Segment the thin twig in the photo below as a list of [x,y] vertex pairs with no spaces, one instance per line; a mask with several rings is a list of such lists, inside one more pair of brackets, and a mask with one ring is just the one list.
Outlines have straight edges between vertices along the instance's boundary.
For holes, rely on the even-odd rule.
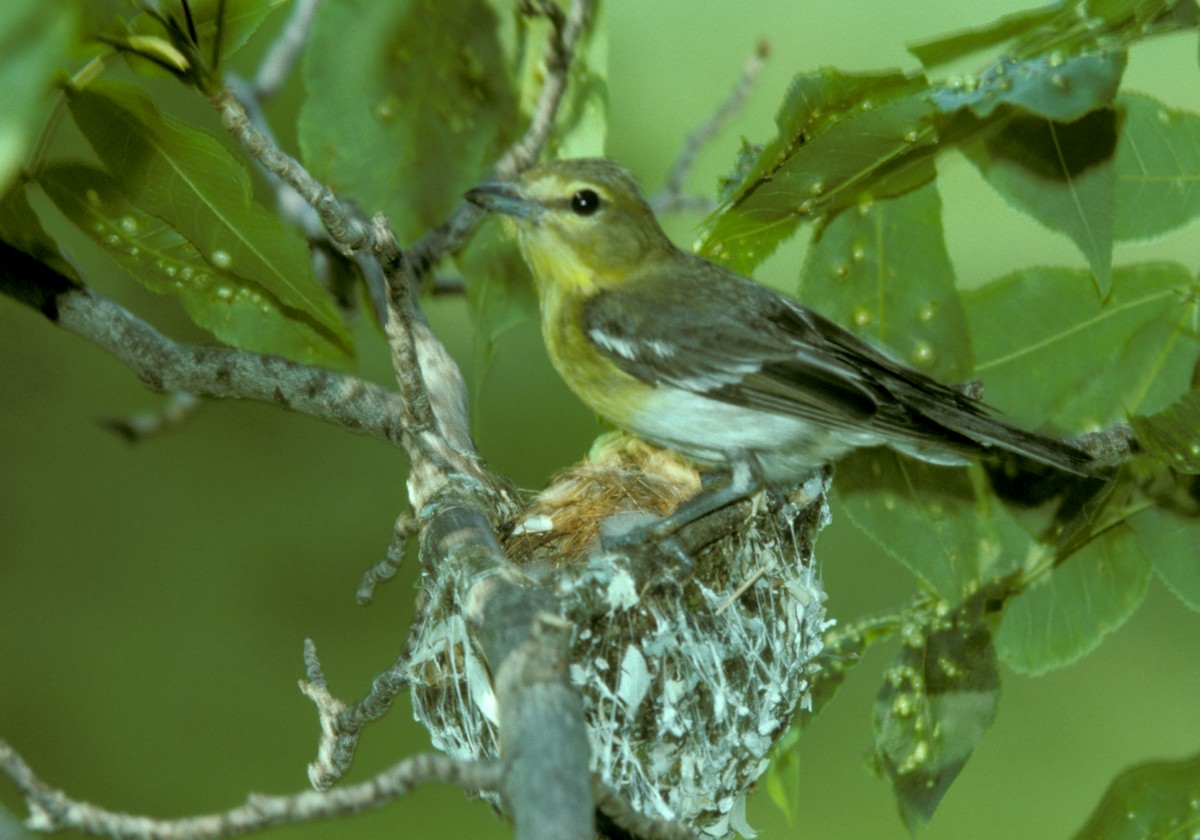
[[86,802],[72,799],[60,790],[47,786],[8,744],[0,740],[0,770],[10,778],[25,798],[31,812],[26,825],[37,831],[75,830],[89,835],[135,840],[203,840],[244,835],[278,825],[292,825],[356,813],[380,807],[425,783],[438,782],[473,791],[496,791],[502,779],[499,761],[459,761],[440,754],[423,754],[409,757],[367,781],[329,791],[307,791],[285,796],[251,795],[244,805],[218,813],[172,820],[165,820],[110,811]]
[[699,152],[732,119],[740,112],[760,75],[770,52],[770,43],[764,38],[757,43],[754,51],[746,60],[741,76],[728,97],[709,120],[696,128],[687,138],[670,172],[662,190],[651,199],[650,204],[657,213],[676,212],[686,210],[708,212],[716,207],[711,200],[684,195],[685,183],[694,165]]
[[302,693],[312,701],[317,708],[321,731],[316,760],[308,765],[309,781],[316,790],[327,790],[344,775],[352,763],[361,731],[370,723],[383,717],[390,708],[395,698],[408,684],[407,672],[408,648],[393,664],[373,680],[371,690],[362,700],[348,706],[330,692],[313,641],[306,638],[304,645],[306,676],[299,684]]
[[396,520],[392,538],[384,557],[364,573],[362,580],[356,594],[356,599],[360,605],[368,604],[372,599],[377,585],[394,577],[400,564],[403,560],[409,538],[417,532],[417,523],[415,518],[410,512],[403,512]]
[[193,394],[187,392],[178,391],[171,393],[166,405],[157,410],[124,417],[103,418],[101,425],[115,432],[130,443],[137,443],[176,429],[188,422],[203,405],[203,401]]
[[350,207],[342,203],[330,189],[318,181],[296,160],[282,151],[264,131],[254,124],[245,107],[230,87],[224,86],[210,97],[219,114],[223,124],[233,137],[239,141],[245,150],[267,170],[294,188],[306,203],[315,209],[332,240],[346,256],[365,250],[375,251],[379,244],[375,238],[376,227],[363,219]]

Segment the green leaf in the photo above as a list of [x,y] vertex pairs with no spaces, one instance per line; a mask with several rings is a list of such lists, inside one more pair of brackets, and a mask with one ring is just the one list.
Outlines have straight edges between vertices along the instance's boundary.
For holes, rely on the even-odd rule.
[[0,89],[3,93],[3,117],[0,121],[0,192],[6,188],[25,163],[46,117],[56,75],[66,64],[74,30],[78,27],[79,10],[74,3],[47,3],[42,0],[6,0],[0,19]]
[[919,577],[937,595],[955,606],[982,582],[1005,579],[1023,564],[1048,556],[1050,548],[1038,545],[983,486],[975,473],[959,468],[949,468],[904,458],[887,450],[864,450],[839,461],[835,487],[840,508],[860,530],[871,538],[879,547]]
[[63,214],[100,246],[135,279],[154,292],[177,296],[193,320],[228,344],[257,352],[276,353],[301,362],[346,365],[351,359],[344,349],[306,321],[289,318],[278,300],[267,290],[231,270],[215,267],[204,260],[195,247],[171,227],[140,210],[125,198],[115,181],[103,172],[83,164],[62,164],[45,168],[39,177],[39,184]]
[[1065,125],[1037,117],[1018,117],[1002,122],[979,138],[963,144],[963,150],[985,178],[1011,205],[1046,226],[1071,238],[1088,261],[1102,295],[1107,295],[1111,281],[1113,226],[1113,206],[1116,176],[1113,158],[1117,140],[1117,116],[1114,110],[1101,110]]
[[1175,404],[1151,416],[1134,416],[1131,421],[1138,443],[1143,450],[1155,456],[1175,471],[1190,474],[1200,473],[1200,391],[1191,391]]
[[942,205],[936,184],[932,182],[898,198],[868,202],[834,218],[808,250],[801,280],[802,298],[810,305],[876,343],[890,348],[900,359],[945,382],[967,379],[973,367],[965,313],[956,289],[953,269],[945,244],[941,219]]
[[1168,406],[1191,388],[1192,375],[1200,356],[1200,338],[1194,326],[1200,310],[1200,296],[1189,271],[1175,264],[1158,263],[1119,268],[1114,272],[1111,296],[1103,302],[1094,295],[1086,272],[1061,269],[1022,270],[962,295],[975,348],[976,373],[985,383],[985,401],[1003,410],[1010,421],[1028,428],[1052,427],[1063,432],[1106,427],[1131,412],[1151,413]]
[[1177,761],[1157,761],[1144,763],[1128,769],[1115,778],[1087,824],[1074,836],[1074,840],[1140,840],[1194,837],[1200,828],[1200,755]]
[[77,124],[127,197],[140,208],[164,221],[194,244],[213,269],[229,270],[267,291],[282,304],[289,318],[307,319],[334,343],[349,351],[350,338],[329,297],[312,274],[307,247],[300,236],[252,198],[249,176],[243,165],[212,137],[160,113],[146,95],[136,88],[108,82],[71,94],[68,105]]
[[1144,239],[1160,235],[1185,224],[1200,214],[1200,116],[1172,109],[1147,96],[1128,94],[1119,99],[1122,124],[1115,160],[1116,180],[1114,199],[1114,235],[1119,240]]
[[931,611],[922,622],[914,622],[902,630],[904,645],[895,663],[885,672],[884,683],[874,704],[874,763],[877,771],[889,779],[910,833],[930,819],[941,799],[993,721],[996,713],[1000,683],[991,635],[980,608],[982,600],[976,599],[944,617]]
[[[318,11],[303,65],[308,94],[299,119],[299,142],[309,169],[345,198],[353,199],[367,213],[386,212],[401,241],[411,240],[443,220],[460,201],[462,193],[477,182],[518,129],[517,104],[498,38],[496,17],[485,0],[412,0],[382,3],[353,3],[343,0],[324,3]],[[353,105],[348,107],[347,92],[353,92]]]
[[1061,8],[1055,5],[1036,9],[1024,10],[1001,17],[989,24],[932,40],[910,45],[906,49],[928,69],[947,63],[1037,29],[1060,15]]
[[796,78],[776,118],[779,136],[763,149],[757,161],[720,215],[711,220],[701,242],[700,254],[748,274],[805,220],[813,220],[859,202],[864,195],[878,199],[903,194],[931,180],[934,175],[931,156],[935,139],[932,108],[924,79],[899,74],[855,75],[826,70]]
[[1119,627],[1132,615],[1145,596],[1151,573],[1151,566],[1142,555],[1130,530],[1118,525],[1107,532],[1104,539],[1092,541],[1006,604],[996,639],[997,650],[1004,663],[1018,672],[1036,675],[1071,664],[1095,648],[1106,635]]
[[1048,54],[1026,59],[1002,57],[977,77],[961,84],[938,87],[933,92],[933,100],[946,114],[968,107],[977,117],[988,118],[1002,105],[1013,105],[1033,115],[1060,122],[1069,123],[1110,104],[1115,96],[1126,64],[1126,56],[1122,51],[1090,53],[1067,57],[1060,52],[1054,51]]
[[1168,511],[1158,507],[1151,507],[1128,518],[1127,523],[1134,531],[1141,549],[1164,584],[1191,609],[1200,612],[1200,560],[1196,549],[1200,544],[1200,520]]

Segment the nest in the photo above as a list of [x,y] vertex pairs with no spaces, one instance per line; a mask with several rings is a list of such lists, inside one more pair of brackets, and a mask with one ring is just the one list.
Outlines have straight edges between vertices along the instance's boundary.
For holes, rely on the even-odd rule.
[[[745,793],[766,768],[773,743],[786,731],[797,710],[810,704],[809,686],[825,627],[824,593],[813,565],[813,542],[828,520],[828,473],[817,474],[790,491],[767,491],[742,506],[723,535],[694,554],[690,575],[648,574],[621,555],[603,553],[597,546],[601,527],[611,516],[663,515],[701,489],[699,473],[675,456],[623,436],[606,440],[590,459],[556,478],[523,515],[504,547],[529,573],[551,582],[576,629],[571,652],[571,679],[582,695],[590,733],[592,770],[645,815],[681,821],[712,837],[753,834],[744,817]],[[455,600],[455,573],[425,568],[422,583],[425,612],[413,630],[410,678],[415,715],[429,730],[436,746],[455,758],[494,758],[498,755],[495,703],[486,669]]]

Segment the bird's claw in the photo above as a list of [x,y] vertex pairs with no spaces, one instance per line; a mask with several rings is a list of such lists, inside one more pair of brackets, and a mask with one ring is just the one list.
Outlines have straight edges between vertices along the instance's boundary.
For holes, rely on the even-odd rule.
[[656,518],[634,524],[624,521],[605,523],[614,527],[601,527],[600,549],[606,553],[620,555],[627,559],[635,578],[643,588],[656,588],[661,586],[678,585],[690,578],[694,569],[694,561],[673,534],[658,534],[655,526],[661,521]]

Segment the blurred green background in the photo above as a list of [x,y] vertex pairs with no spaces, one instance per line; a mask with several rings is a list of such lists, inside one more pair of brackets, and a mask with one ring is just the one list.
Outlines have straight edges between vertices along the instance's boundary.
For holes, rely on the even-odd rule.
[[[221,810],[242,802],[249,791],[280,793],[303,789],[318,730],[311,704],[297,691],[303,638],[315,639],[334,693],[355,700],[404,643],[416,565],[410,561],[368,608],[356,607],[353,594],[362,571],[380,557],[405,498],[403,456],[382,444],[259,404],[212,403],[183,430],[132,448],[100,427],[96,419],[154,409],[164,401],[100,351],[4,298],[0,313],[0,736],[10,741],[48,782],[113,809],[166,817]],[[1070,669],[1034,680],[1006,672],[998,719],[922,836],[929,838],[1065,838],[1082,824],[1114,774],[1133,762],[1186,756],[1200,749],[1200,623],[1156,582],[1143,609],[1098,650]],[[995,0],[811,2],[609,2],[610,150],[653,191],[661,185],[684,137],[723,101],[759,37],[770,38],[773,54],[742,115],[704,150],[689,184],[710,195],[718,175],[729,169],[741,137],[768,139],[775,109],[794,73],[826,65],[855,70],[916,66],[903,44],[989,20],[1023,5]],[[532,321],[505,335],[493,363],[481,371],[462,300],[430,303],[430,318],[476,384],[479,443],[493,466],[530,489],[582,455],[600,427],[552,375]],[[893,648],[874,650],[800,742],[801,796],[794,827],[762,795],[753,799],[749,816],[764,837],[905,838],[887,785],[866,771],[871,700]],[[963,283],[978,283],[1023,264],[1084,264],[1071,245],[1005,208],[965,162],[949,156],[940,162],[950,250]],[[481,803],[465,803],[459,792],[430,786],[379,812],[331,823],[285,830],[290,837],[396,836],[507,837],[510,831]],[[855,535],[836,512],[820,548],[831,615],[844,620],[906,603],[915,585],[910,576]],[[1134,50],[1124,87],[1157,95],[1173,106],[1200,110],[1195,36],[1161,40]],[[350,780],[359,780],[428,745],[405,700],[365,734]],[[112,271],[94,283],[176,338],[201,339],[174,307]],[[1200,265],[1195,225],[1166,241],[1120,249],[1117,262],[1156,255]],[[360,323],[355,329],[364,375],[389,383],[386,354],[375,329]],[[763,268],[762,280],[794,288],[804,248],[788,245]],[[270,110],[285,139],[301,93],[296,89]],[[694,237],[697,217],[674,217],[666,227],[684,245]],[[250,68],[279,21],[273,20],[238,63]],[[0,782],[0,804],[24,815],[18,796]],[[104,262],[84,241],[68,241],[84,260]],[[194,118],[211,126],[213,118],[197,103]]]

